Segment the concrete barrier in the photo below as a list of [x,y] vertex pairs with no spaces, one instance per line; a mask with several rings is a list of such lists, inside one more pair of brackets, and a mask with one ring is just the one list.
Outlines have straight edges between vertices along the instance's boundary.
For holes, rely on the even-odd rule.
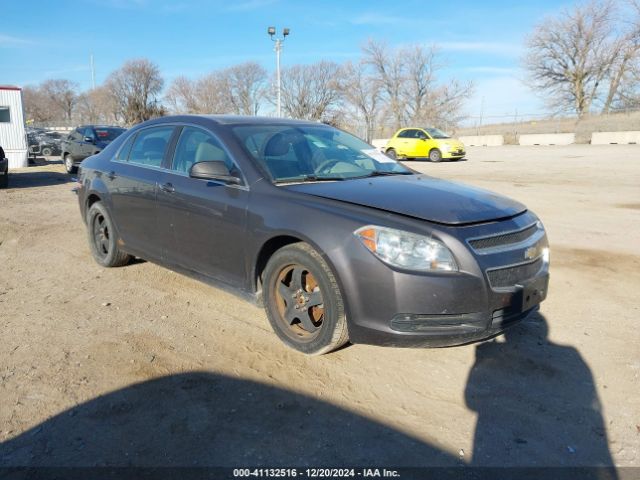
[[591,144],[596,145],[621,144],[640,144],[640,131],[624,131],[620,132],[593,132],[591,138]]
[[523,134],[519,136],[519,145],[569,145],[575,143],[575,133],[561,133],[559,134]]
[[377,149],[382,151],[386,145],[389,139],[372,139],[371,142],[372,145],[377,148]]
[[502,146],[504,143],[504,137],[501,135],[481,135],[477,136],[461,136],[457,138],[466,146]]

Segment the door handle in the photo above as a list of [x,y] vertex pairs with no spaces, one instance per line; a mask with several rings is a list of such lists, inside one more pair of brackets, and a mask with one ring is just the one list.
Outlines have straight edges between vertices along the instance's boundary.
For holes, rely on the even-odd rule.
[[116,177],[116,175],[114,171],[110,171],[107,176],[110,180],[114,180]]
[[160,189],[165,192],[170,193],[176,192],[174,186],[170,183],[166,183],[161,185],[160,184]]

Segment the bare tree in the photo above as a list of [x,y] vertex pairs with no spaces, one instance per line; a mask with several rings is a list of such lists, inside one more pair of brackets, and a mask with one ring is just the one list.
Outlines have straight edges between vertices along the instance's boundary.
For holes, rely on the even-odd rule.
[[615,7],[613,0],[602,1],[593,0],[588,3],[578,5],[570,10],[565,10],[561,18],[547,18],[544,22],[537,26],[527,42],[527,54],[525,58],[525,67],[530,72],[530,85],[550,99],[549,105],[560,112],[573,110],[580,116],[588,113],[601,88],[605,82],[619,53],[613,37],[614,29],[613,14]]
[[71,120],[74,108],[77,103],[79,87],[77,83],[64,79],[53,79],[43,82],[40,88],[43,94],[47,96],[49,100],[57,111],[55,115],[56,119],[63,120]]
[[636,96],[633,92],[638,89],[639,83],[635,74],[640,53],[640,0],[629,0],[626,4],[628,10],[624,12],[624,16],[620,21],[620,28],[616,28],[619,33],[617,38],[612,43],[612,55],[613,59],[610,74],[608,91],[603,106],[602,113],[607,113],[615,106],[625,106],[630,96]]
[[394,119],[394,126],[397,128],[405,123],[406,119],[402,92],[405,79],[405,64],[401,56],[390,51],[386,44],[375,42],[371,38],[363,48],[364,58],[364,62],[372,66],[376,73],[377,77],[377,81],[385,93],[385,98],[387,105]]
[[76,118],[81,123],[102,123],[117,124],[124,123],[124,119],[120,114],[120,106],[109,90],[105,86],[101,86],[83,93],[78,98],[78,102],[76,108]]
[[53,108],[49,98],[45,95],[40,87],[27,86],[23,88],[23,100],[26,119],[37,123],[47,122],[54,119],[55,119],[55,108]]
[[363,48],[365,62],[372,66],[377,80],[384,94],[383,99],[393,119],[393,129],[409,124],[438,124],[442,126],[452,126],[462,119],[460,106],[473,92],[473,83],[461,83],[456,80],[451,80],[446,84],[439,84],[438,74],[444,66],[438,61],[439,53],[435,46],[428,47],[417,45],[395,50],[391,49],[384,44],[370,40]]
[[380,110],[381,92],[381,85],[369,72],[367,66],[364,62],[359,62],[355,64],[348,62],[342,67],[343,85],[343,93],[346,103],[354,108],[358,116],[361,116],[365,124],[366,131],[365,138],[367,142],[371,141],[376,121]]
[[110,74],[105,84],[112,97],[117,100],[120,112],[126,124],[132,124],[144,121],[163,113],[163,108],[159,103],[157,98],[161,91],[164,83],[157,66],[146,59],[129,60],[119,69]]
[[222,73],[226,78],[228,90],[229,98],[233,107],[233,113],[241,115],[257,115],[263,97],[265,93],[265,86],[267,78],[267,73],[265,69],[255,62],[247,62],[227,69]]
[[283,111],[289,116],[293,118],[315,120],[324,120],[333,116],[330,111],[332,107],[336,107],[342,95],[342,88],[340,82],[340,74],[341,68],[337,63],[326,61],[321,61],[314,64],[304,65],[295,65],[282,70],[282,93],[281,98]]
[[183,76],[175,78],[169,87],[165,96],[165,99],[169,106],[169,109],[174,113],[197,113],[199,109],[196,92],[196,87],[194,82]]

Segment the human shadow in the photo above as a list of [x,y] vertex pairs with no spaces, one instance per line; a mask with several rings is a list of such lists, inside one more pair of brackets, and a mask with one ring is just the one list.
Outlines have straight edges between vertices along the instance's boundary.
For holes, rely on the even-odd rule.
[[0,467],[44,467],[141,466],[164,467],[224,466],[243,467],[265,465],[270,466],[397,466],[459,466],[456,458],[422,441],[377,422],[322,401],[291,391],[255,382],[205,372],[194,372],[168,376],[133,385],[101,396],[59,414],[0,445]]
[[8,187],[9,189],[30,188],[56,185],[72,182],[72,176],[70,175],[56,172],[46,171],[31,171],[27,170],[16,172],[9,171],[9,180]]
[[610,467],[588,470],[588,478],[616,478],[616,473],[608,447],[607,434],[602,415],[602,409],[591,372],[586,362],[575,348],[550,342],[548,338],[548,322],[542,314],[535,314],[519,326],[505,331],[503,342],[491,341],[476,345],[476,358],[467,381],[465,396],[467,406],[478,413],[475,432],[472,462],[473,466],[566,467]]

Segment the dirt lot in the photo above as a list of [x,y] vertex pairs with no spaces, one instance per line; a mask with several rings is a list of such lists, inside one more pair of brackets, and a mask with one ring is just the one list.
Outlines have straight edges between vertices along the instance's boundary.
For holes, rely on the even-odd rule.
[[378,465],[595,465],[640,466],[640,216],[640,146],[575,146],[563,147],[504,147],[470,149],[468,161],[436,164],[413,162],[409,165],[427,173],[491,189],[523,201],[546,223],[552,248],[552,278],[549,297],[539,314],[492,342],[446,349],[393,349],[356,345],[325,356],[308,358],[285,348],[272,332],[261,310],[233,296],[145,261],[122,268],[102,269],[91,259],[69,178],[58,163],[14,171],[9,189],[0,194],[0,465]]

